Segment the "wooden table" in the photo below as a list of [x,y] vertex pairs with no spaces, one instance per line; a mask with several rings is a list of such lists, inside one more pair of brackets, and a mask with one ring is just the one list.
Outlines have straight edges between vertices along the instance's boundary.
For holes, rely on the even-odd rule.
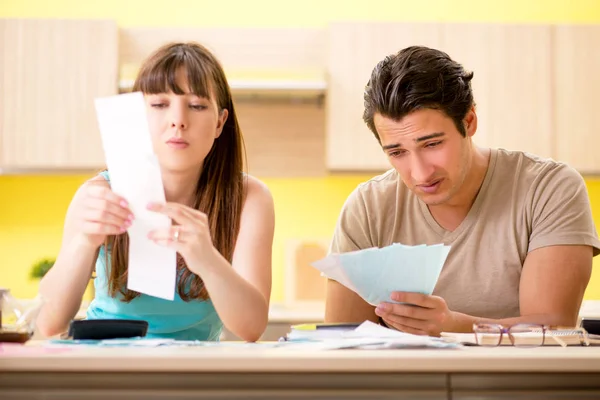
[[145,399],[296,399],[471,399],[600,399],[600,347],[550,347],[529,349],[505,348],[476,348],[428,350],[356,350],[304,351],[225,344],[221,347],[94,348],[79,348],[47,354],[35,349],[25,353],[0,352],[0,399],[6,399]]

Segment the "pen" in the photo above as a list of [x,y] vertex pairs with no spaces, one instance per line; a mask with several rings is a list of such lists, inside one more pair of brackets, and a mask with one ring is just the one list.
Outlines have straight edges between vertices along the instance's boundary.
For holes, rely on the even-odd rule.
[[328,324],[305,324],[295,325],[291,328],[295,330],[301,330],[308,331],[315,330],[340,329],[353,329],[357,328],[360,324],[350,323],[332,323]]

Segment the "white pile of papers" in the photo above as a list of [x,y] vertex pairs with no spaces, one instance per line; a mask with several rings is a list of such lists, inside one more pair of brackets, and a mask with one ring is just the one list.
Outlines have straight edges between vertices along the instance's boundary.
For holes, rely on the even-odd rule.
[[409,246],[398,244],[393,244],[382,248],[374,248],[339,254],[332,254],[311,264],[324,275],[340,283],[355,292],[370,304],[376,306],[383,302],[393,302],[390,296],[394,291],[415,292],[430,295],[433,291],[451,247],[442,244]]
[[323,335],[315,335],[314,332],[306,331],[306,335],[302,335],[302,331],[293,331],[289,334],[281,347],[290,348],[299,348],[327,350],[352,348],[363,349],[390,349],[413,348],[453,348],[462,347],[454,341],[447,341],[442,338],[410,334],[387,328],[369,321],[365,321],[354,329],[322,329]]

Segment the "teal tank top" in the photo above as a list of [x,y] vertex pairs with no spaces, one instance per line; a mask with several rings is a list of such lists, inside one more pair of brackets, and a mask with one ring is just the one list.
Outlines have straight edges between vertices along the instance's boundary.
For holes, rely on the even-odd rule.
[[[147,335],[148,338],[165,338],[183,340],[218,341],[222,331],[223,325],[211,301],[194,300],[187,302],[181,299],[175,287],[174,300],[172,301],[142,294],[128,303],[121,301],[122,295],[118,293],[115,299],[108,294],[108,268],[105,262],[106,256],[106,248],[102,246],[95,264],[96,272],[96,277],[94,281],[95,296],[87,310],[86,319],[122,319],[145,320],[149,323]],[[100,174],[110,183],[108,173],[105,171]]]

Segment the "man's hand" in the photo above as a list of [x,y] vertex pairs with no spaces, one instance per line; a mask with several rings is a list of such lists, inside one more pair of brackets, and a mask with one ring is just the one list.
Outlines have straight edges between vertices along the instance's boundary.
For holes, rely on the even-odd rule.
[[376,307],[375,312],[380,317],[391,327],[403,332],[420,335],[439,336],[441,332],[449,330],[453,323],[454,313],[450,311],[444,299],[440,297],[408,292],[393,292],[391,296],[392,300],[408,304],[381,303]]

